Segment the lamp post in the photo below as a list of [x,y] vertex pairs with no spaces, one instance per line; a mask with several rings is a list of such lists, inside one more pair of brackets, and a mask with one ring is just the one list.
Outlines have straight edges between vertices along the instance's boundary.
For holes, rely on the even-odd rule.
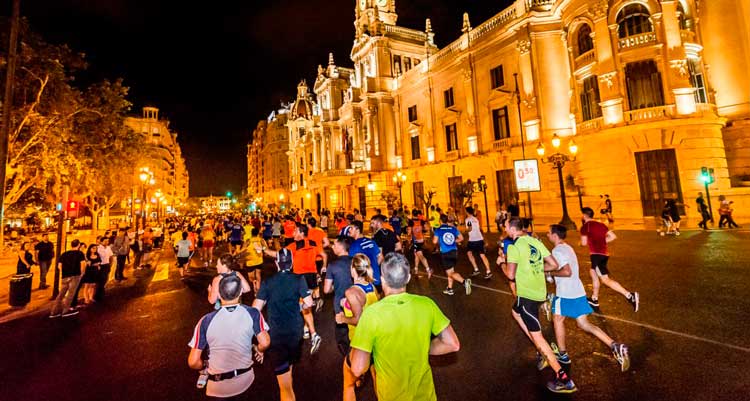
[[485,213],[487,232],[490,232],[489,217],[488,203],[487,196],[487,184],[485,175],[481,175],[477,181],[477,186],[479,191],[483,193],[484,197]]
[[[150,171],[148,167],[142,167],[138,177],[141,183],[141,192],[142,196],[141,209],[142,229],[146,227],[146,210],[148,203],[147,196],[147,192],[146,185],[154,185],[155,183],[153,172]],[[138,238],[138,219],[136,219],[136,238]]]
[[399,170],[392,178],[392,179],[394,183],[398,188],[399,192],[399,197],[400,207],[403,207],[402,191],[402,187],[405,183],[407,179],[407,176]]
[[537,152],[542,159],[542,163],[551,163],[557,170],[561,196],[561,202],[563,214],[560,224],[571,230],[576,230],[576,225],[570,218],[568,214],[565,190],[562,173],[562,169],[566,162],[570,162],[575,161],[575,156],[578,149],[574,141],[571,139],[568,145],[569,155],[558,151],[561,141],[556,133],[553,137],[551,142],[555,152],[547,157],[544,157],[545,151],[544,145],[540,142],[537,148]]

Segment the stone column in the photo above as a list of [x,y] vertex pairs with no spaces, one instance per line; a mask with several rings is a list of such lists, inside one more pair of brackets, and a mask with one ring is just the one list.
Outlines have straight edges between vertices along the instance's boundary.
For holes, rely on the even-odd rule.
[[570,67],[563,32],[560,28],[556,28],[531,33],[532,49],[535,59],[537,81],[539,85],[539,99],[538,104],[544,136],[550,137],[554,134],[561,136],[572,135],[570,116],[570,99],[569,95]]
[[382,99],[379,105],[378,122],[381,149],[382,167],[391,169],[396,167],[396,148],[397,136],[394,109],[392,99]]

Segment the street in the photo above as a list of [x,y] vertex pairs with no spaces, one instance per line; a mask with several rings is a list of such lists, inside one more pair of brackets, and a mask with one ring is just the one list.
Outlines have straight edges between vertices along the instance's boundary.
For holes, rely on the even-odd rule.
[[[623,373],[605,346],[575,327],[575,322],[567,321],[568,349],[572,359],[571,374],[580,391],[566,398],[584,400],[747,400],[750,393],[750,371],[746,368],[750,347],[744,337],[747,331],[746,311],[750,308],[748,232],[714,231],[685,231],[681,237],[660,237],[651,231],[620,231],[612,244],[611,275],[625,287],[641,293],[641,310],[635,314],[623,297],[602,285],[600,315],[590,318],[617,341],[629,344],[632,364],[629,371]],[[200,317],[212,309],[206,300],[206,287],[216,270],[195,267],[187,280],[181,282],[170,250],[166,249],[154,270],[127,272],[136,285],[110,289],[105,303],[84,310],[76,317],[51,320],[42,312],[0,325],[2,353],[0,400],[53,400],[57,401],[120,400],[204,400],[203,391],[195,388],[197,372],[189,369],[186,362],[191,331]],[[478,277],[472,296],[459,291],[452,297],[441,294],[446,282],[439,274],[428,281],[424,274],[412,279],[408,291],[432,297],[450,319],[462,344],[459,353],[431,360],[439,400],[541,400],[564,398],[548,392],[542,385],[553,376],[551,370],[536,372],[533,348],[509,315],[512,302],[504,276],[494,265],[496,236],[491,236],[489,256],[495,276],[488,282]],[[331,297],[327,297],[323,312],[316,314],[316,326],[324,341],[318,354],[309,357],[309,340],[305,345],[302,361],[294,370],[295,391],[299,400],[341,400],[341,356],[334,345]],[[247,395],[247,400],[278,400],[278,388],[270,367],[256,364],[256,380]],[[577,246],[578,235],[568,238],[578,253],[583,282],[591,293],[587,250]],[[459,273],[471,272],[465,253],[459,253]],[[370,382],[358,399],[375,400]],[[541,317],[546,338],[554,340],[551,324]],[[430,258],[431,266],[438,267],[436,258]],[[266,274],[273,268],[267,259]]]

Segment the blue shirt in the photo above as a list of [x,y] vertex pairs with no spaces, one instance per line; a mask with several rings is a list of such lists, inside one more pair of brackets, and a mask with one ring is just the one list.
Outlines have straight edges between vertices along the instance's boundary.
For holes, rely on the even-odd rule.
[[264,230],[263,231],[263,235],[264,239],[267,239],[272,237],[273,228],[273,224],[269,221],[265,221],[263,225]]
[[361,237],[351,244],[349,251],[349,255],[353,257],[355,255],[359,253],[365,254],[370,261],[373,271],[374,284],[379,285],[381,274],[378,262],[378,256],[381,252],[379,247],[372,239]]
[[444,224],[439,227],[435,229],[435,235],[437,236],[441,254],[442,253],[446,253],[457,250],[457,246],[456,242],[460,234],[457,228],[446,224]]
[[242,225],[238,224],[236,224],[231,227],[231,231],[230,240],[233,241],[242,241],[243,237],[243,229]]
[[401,219],[398,217],[390,217],[389,222],[393,228],[396,235],[401,235]]

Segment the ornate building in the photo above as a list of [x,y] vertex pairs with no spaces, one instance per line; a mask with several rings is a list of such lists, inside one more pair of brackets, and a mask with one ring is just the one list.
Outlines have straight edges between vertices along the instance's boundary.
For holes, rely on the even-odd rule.
[[288,156],[289,144],[289,136],[286,125],[289,106],[283,106],[278,110],[271,113],[267,119],[259,122],[252,135],[253,139],[248,146],[248,194],[255,198],[262,198],[263,203],[268,204],[286,200],[289,193],[290,173]]
[[[512,161],[539,157],[536,150],[543,144],[549,152],[555,135],[564,145],[574,140],[578,150],[575,160],[565,164],[562,172],[568,197],[582,196],[583,203],[596,207],[600,194],[611,194],[618,217],[635,219],[658,215],[666,198],[690,204],[702,188],[701,167],[713,168],[712,196],[723,194],[734,200],[737,213],[748,215],[750,204],[750,158],[750,17],[750,1],[640,0],[519,0],[475,28],[464,13],[462,35],[442,49],[437,49],[429,18],[423,31],[397,26],[395,0],[360,0],[355,8],[355,41],[350,56],[354,69],[338,67],[330,54],[327,67],[318,66],[314,102],[303,82],[287,122],[290,201],[313,208],[383,208],[382,192],[399,193],[392,179],[399,170],[408,177],[402,190],[405,205],[419,205],[421,196],[431,189],[437,193],[433,202],[460,207],[461,201],[453,189],[466,180],[486,176],[491,215],[498,204],[517,198]],[[541,191],[531,195],[535,216],[560,216],[560,192],[557,172],[540,162]]]
[[142,117],[128,117],[125,122],[127,126],[136,132],[142,133],[143,137],[152,147],[152,157],[146,158],[134,168],[133,175],[137,174],[140,167],[148,167],[154,174],[156,185],[166,196],[168,201],[174,208],[187,200],[189,187],[189,176],[177,137],[177,133],[169,131],[169,120],[159,118],[159,109],[154,107],[142,107]]

